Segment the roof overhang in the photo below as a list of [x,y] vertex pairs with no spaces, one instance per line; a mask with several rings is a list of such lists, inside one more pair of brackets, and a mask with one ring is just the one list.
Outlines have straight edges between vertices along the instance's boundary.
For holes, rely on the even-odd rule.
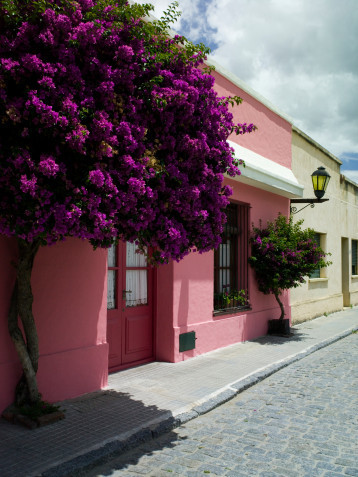
[[241,175],[233,179],[242,183],[289,198],[298,198],[303,197],[304,186],[300,184],[294,175],[292,170],[235,143],[229,140],[228,142],[235,152],[235,158],[244,160],[246,166],[241,168]]

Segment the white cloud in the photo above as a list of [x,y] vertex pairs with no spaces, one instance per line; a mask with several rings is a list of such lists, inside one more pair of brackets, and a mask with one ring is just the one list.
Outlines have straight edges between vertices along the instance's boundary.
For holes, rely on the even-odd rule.
[[[358,0],[264,0],[179,0],[182,17],[175,27],[193,41],[201,41],[214,47],[212,54],[213,58],[293,118],[296,125],[333,154],[340,156],[345,152],[358,152]],[[155,14],[159,16],[171,0],[153,0],[156,10]]]

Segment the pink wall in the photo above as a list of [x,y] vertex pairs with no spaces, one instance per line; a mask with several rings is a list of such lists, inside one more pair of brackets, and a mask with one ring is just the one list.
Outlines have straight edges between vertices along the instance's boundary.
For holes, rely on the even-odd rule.
[[[249,293],[252,310],[229,315],[213,316],[213,285],[214,253],[210,252],[205,254],[193,253],[179,263],[173,263],[158,269],[158,295],[159,305],[156,311],[157,358],[164,360],[176,362],[235,343],[255,338],[267,333],[268,320],[280,317],[280,310],[274,297],[264,295],[258,291],[254,274],[249,267]],[[217,72],[213,72],[216,79],[215,88],[220,96],[240,96],[245,101],[239,106],[235,106],[232,110],[236,122],[254,123],[258,128],[254,133],[240,136],[232,135],[231,139],[241,145],[269,159],[291,169],[291,124],[229,81]],[[289,199],[243,184],[238,180],[225,179],[233,189],[232,200],[250,204],[250,224],[259,225],[260,218],[264,224],[269,220],[273,220],[280,212],[289,215]],[[189,331],[196,331],[196,349],[179,354],[179,334]],[[287,317],[290,318],[289,293],[284,293],[283,300]]]
[[[161,285],[158,296],[165,296],[165,314],[159,307],[157,311],[157,341],[161,359],[173,362],[184,360],[228,345],[256,338],[267,333],[267,323],[269,319],[279,318],[280,310],[274,297],[265,295],[258,291],[253,271],[249,267],[249,293],[252,310],[243,312],[218,316],[213,316],[213,282],[214,256],[213,252],[203,254],[193,253],[178,263],[173,263],[158,269],[158,281]],[[258,224],[260,219],[264,222],[274,219],[280,212],[288,215],[289,199],[268,192],[257,189],[230,179],[226,181],[231,185],[234,191],[232,199],[251,204],[250,223]],[[179,353],[179,335],[189,331],[196,331],[196,349]],[[285,292],[283,299],[287,317],[290,317],[289,294]],[[172,321],[167,318],[171,312],[173,316]],[[173,279],[167,279],[171,275]]]
[[240,96],[243,100],[242,104],[231,109],[236,123],[253,123],[259,128],[254,133],[243,135],[232,134],[230,138],[233,141],[253,151],[286,167],[291,168],[291,124],[277,114],[270,110],[257,100],[236,86],[215,70],[212,75],[215,77],[215,89],[220,96]]
[[[39,337],[40,355],[38,377],[39,388],[44,398],[50,401],[59,400],[72,397],[101,388],[107,383],[108,347],[106,340],[106,250],[93,250],[89,243],[74,239],[70,239],[62,243],[49,247],[41,248],[35,260],[32,280],[34,296],[33,309]],[[10,261],[16,258],[16,245],[14,241],[0,236],[0,260],[2,272],[0,276],[0,411],[12,401],[14,386],[21,373],[21,369],[7,330],[7,312],[15,274]]]
[[155,274],[156,280],[154,289],[155,297],[156,295],[154,317],[155,321],[154,340],[156,360],[174,362],[174,349],[173,345],[174,341],[173,314],[173,263],[172,263],[158,267]]

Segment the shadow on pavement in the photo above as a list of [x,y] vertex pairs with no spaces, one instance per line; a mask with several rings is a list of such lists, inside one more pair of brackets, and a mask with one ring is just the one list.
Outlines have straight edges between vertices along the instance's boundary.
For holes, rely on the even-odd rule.
[[[55,477],[74,476],[76,471],[93,465],[111,456],[119,455],[143,443],[147,442],[165,431],[171,431],[177,424],[169,411],[159,409],[155,406],[146,406],[140,401],[134,400],[129,394],[108,390],[87,394],[78,398],[61,402],[60,406],[65,412],[65,419],[50,425],[32,430],[0,420],[0,439],[1,443],[0,462],[0,477],[28,477],[32,476]],[[165,447],[178,438],[175,433],[170,432],[165,442]]]
[[289,335],[266,335],[256,339],[252,341],[262,345],[280,345],[285,344],[288,342],[299,342],[306,339],[307,334],[293,327],[291,327]]
[[[130,449],[121,453],[114,454],[98,461],[95,466],[90,466],[86,469],[63,476],[64,477],[96,477],[100,476],[109,477],[116,475],[118,471],[125,471],[134,472],[132,476],[146,474],[145,463],[142,458],[145,456],[152,457],[157,451],[161,454],[158,458],[158,467],[163,465],[163,472],[172,472],[172,467],[171,463],[173,458],[170,454],[171,450],[176,446],[177,439],[185,440],[185,437],[179,437],[174,431],[170,431],[154,439],[135,448]],[[163,453],[163,449],[167,449],[169,453]],[[152,467],[151,471],[156,471]],[[153,460],[150,465],[153,466]],[[168,468],[166,470],[166,461]]]

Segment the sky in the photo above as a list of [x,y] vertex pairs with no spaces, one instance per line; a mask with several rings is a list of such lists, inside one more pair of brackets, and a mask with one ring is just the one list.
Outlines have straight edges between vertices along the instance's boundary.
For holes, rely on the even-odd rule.
[[[195,43],[202,42],[211,48],[210,57],[231,72],[293,119],[293,124],[342,161],[341,172],[358,184],[358,0],[178,0],[181,17],[172,28]],[[154,15],[159,18],[172,0],[135,0],[139,3],[151,3],[155,8]]]

